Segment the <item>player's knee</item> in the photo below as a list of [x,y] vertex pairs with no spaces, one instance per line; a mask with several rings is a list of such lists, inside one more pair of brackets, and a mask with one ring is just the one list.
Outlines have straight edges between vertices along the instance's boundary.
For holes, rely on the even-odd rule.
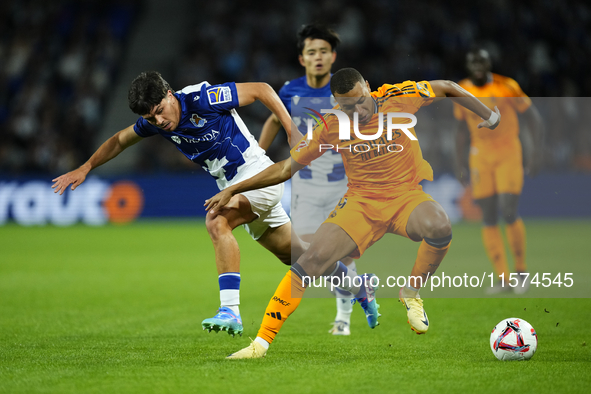
[[424,237],[433,239],[437,239],[447,237],[451,235],[452,231],[451,224],[447,215],[440,215],[436,218],[430,220],[425,232]]
[[206,219],[206,228],[212,240],[218,239],[222,236],[228,234],[226,233],[231,232],[231,228],[229,226],[227,222],[224,217],[219,216],[211,217],[207,216]]
[[503,219],[505,223],[510,224],[517,220],[517,208],[512,206],[511,204],[502,204],[501,207],[501,215],[503,215]]
[[517,218],[517,211],[511,208],[505,208],[502,210],[503,220],[504,220],[506,224],[510,224],[514,223]]
[[491,211],[482,210],[483,214],[483,224],[486,226],[496,226],[498,221],[496,210],[491,212]]
[[506,193],[499,196],[499,202],[501,215],[504,222],[508,224],[512,224],[518,217],[518,207],[519,195]]

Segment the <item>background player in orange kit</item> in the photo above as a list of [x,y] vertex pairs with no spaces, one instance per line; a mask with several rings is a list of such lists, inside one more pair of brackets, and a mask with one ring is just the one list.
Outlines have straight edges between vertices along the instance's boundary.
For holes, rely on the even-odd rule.
[[[532,137],[534,149],[527,157],[525,172],[532,176],[536,174],[540,166],[543,124],[540,115],[528,96],[524,94],[517,82],[513,79],[492,73],[489,53],[481,48],[467,53],[467,67],[470,77],[460,81],[459,85],[480,99],[488,106],[498,106],[503,116],[503,122],[494,132],[484,129],[478,129],[479,117],[458,105],[454,105],[454,116],[461,121],[456,138],[458,179],[465,186],[471,185],[473,197],[483,211],[482,239],[488,256],[492,263],[497,275],[504,274],[506,284],[510,274],[498,219],[499,208],[506,225],[506,233],[508,242],[515,261],[515,271],[519,273],[526,272],[526,233],[524,224],[517,211],[519,198],[522,191],[524,172],[518,113],[523,114]],[[500,280],[492,287],[487,289],[487,293],[492,294],[513,289],[518,295],[528,290],[529,284],[523,275],[518,275],[519,283],[513,288],[507,285],[503,287]],[[470,139],[470,147],[469,160],[466,150]]]
[[[346,256],[358,257],[388,231],[421,243],[409,282],[400,292],[400,298],[407,311],[408,319],[412,329],[419,334],[427,331],[430,324],[417,291],[436,270],[448,251],[452,237],[449,219],[441,206],[422,190],[419,182],[424,179],[433,180],[431,166],[424,160],[413,128],[395,129],[390,140],[386,136],[371,138],[386,113],[414,113],[437,97],[459,97],[460,103],[486,120],[479,127],[495,128],[500,122],[500,113],[492,111],[457,84],[447,81],[415,82],[409,81],[395,85],[384,85],[375,92],[371,92],[369,85],[356,69],[340,69],[331,79],[331,89],[343,113],[339,115],[328,115],[316,128],[311,140],[304,138],[294,145],[292,140],[292,158],[276,164],[257,176],[228,188],[205,202],[208,210],[223,207],[235,193],[282,182],[325,152],[321,146],[333,145],[328,149],[335,149],[338,144],[349,180],[349,190],[330,216],[316,232],[308,250],[295,262],[280,284],[269,304],[257,337],[248,347],[229,356],[230,359],[259,358],[264,356],[270,344],[286,319],[298,306],[306,286],[304,278],[324,276],[342,278],[351,277],[347,267],[338,260]],[[365,279],[360,285],[351,284],[348,289],[341,281],[340,287],[352,292],[365,311],[370,328],[377,326],[378,315],[374,294],[377,283]],[[353,139],[340,139],[339,117],[358,120]],[[398,119],[393,123],[409,123],[409,119]]]

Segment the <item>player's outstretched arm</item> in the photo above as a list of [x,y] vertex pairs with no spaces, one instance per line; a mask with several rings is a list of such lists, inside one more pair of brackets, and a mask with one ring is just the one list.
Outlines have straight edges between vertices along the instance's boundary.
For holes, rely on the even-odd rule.
[[526,173],[531,177],[536,176],[542,164],[542,151],[543,147],[544,125],[542,118],[536,107],[532,104],[523,114],[524,117],[527,124],[527,128],[531,136],[533,147],[530,153],[527,157],[525,168]]
[[490,129],[496,128],[500,122],[501,117],[497,106],[493,111],[490,109],[469,92],[454,82],[446,80],[429,81],[436,97],[450,97],[456,103],[464,107],[473,112],[482,118],[483,122],[478,125],[478,128],[486,127]]
[[225,206],[234,195],[251,190],[259,189],[270,186],[282,183],[291,178],[292,174],[298,171],[306,166],[296,163],[293,159],[289,158],[285,160],[274,164],[263,171],[252,177],[229,187],[221,191],[210,199],[206,200],[204,205],[207,211],[212,210],[215,208],[219,210]]
[[275,115],[286,131],[291,148],[303,137],[293,122],[287,110],[277,94],[267,83],[237,83],[236,87],[238,95],[239,105],[243,106],[251,104],[256,100],[261,101]]
[[52,180],[53,184],[54,193],[63,193],[70,184],[71,190],[75,190],[85,179],[88,173],[91,170],[107,162],[115,157],[125,149],[138,142],[142,139],[134,130],[132,125],[118,132],[103,143],[91,157],[89,160],[77,169],[60,176]]
[[276,137],[281,127],[281,123],[275,114],[271,114],[265,122],[263,126],[259,140],[259,145],[262,149],[267,150],[271,145],[273,141]]

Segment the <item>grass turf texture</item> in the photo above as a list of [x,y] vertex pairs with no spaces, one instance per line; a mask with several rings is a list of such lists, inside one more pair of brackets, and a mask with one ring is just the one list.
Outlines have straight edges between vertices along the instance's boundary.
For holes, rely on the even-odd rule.
[[[213,316],[218,306],[217,278],[212,247],[202,222],[141,222],[129,226],[24,228],[11,225],[0,227],[0,393],[163,392],[299,392],[345,392],[366,387],[373,392],[502,392],[589,392],[591,356],[591,299],[436,298],[424,301],[432,326],[426,335],[416,336],[407,325],[405,311],[396,299],[380,298],[381,325],[370,331],[359,306],[354,306],[351,337],[334,337],[326,333],[336,310],[332,299],[305,299],[283,328],[265,359],[234,362],[223,360],[226,355],[247,345],[256,335],[265,306],[287,269],[238,228],[235,232],[242,249],[242,315],[246,334],[241,338],[201,331],[200,320]],[[569,261],[588,261],[591,226],[586,221],[527,221],[529,266],[557,267],[551,272],[564,272]],[[490,352],[489,335],[495,324],[506,317],[520,317],[532,323],[539,336],[539,350],[529,362],[499,362]],[[454,224],[454,243],[440,270],[450,267],[491,271],[480,242],[479,226],[472,224]],[[393,260],[398,272],[410,271],[418,244],[393,236],[358,263],[361,271],[375,259]],[[386,256],[391,247],[397,253]]]

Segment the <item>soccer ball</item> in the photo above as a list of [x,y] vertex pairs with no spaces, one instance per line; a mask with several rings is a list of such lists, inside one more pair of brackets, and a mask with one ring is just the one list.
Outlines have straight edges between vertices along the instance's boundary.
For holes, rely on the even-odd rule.
[[522,319],[516,318],[509,318],[503,320],[493,328],[490,338],[490,345],[493,353],[500,361],[511,360],[528,360],[533,356],[537,348],[538,342],[537,335],[534,329],[529,323]]

